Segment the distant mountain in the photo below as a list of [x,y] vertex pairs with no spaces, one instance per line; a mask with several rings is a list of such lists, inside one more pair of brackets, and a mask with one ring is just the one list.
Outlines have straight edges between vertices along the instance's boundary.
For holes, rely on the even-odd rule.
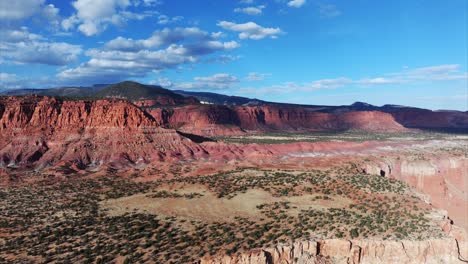
[[468,133],[468,112],[454,111],[435,111],[413,107],[394,105],[375,106],[364,102],[356,102],[350,105],[333,106],[321,105],[305,105],[269,102],[245,97],[231,96],[208,92],[174,91],[153,85],[146,85],[129,81],[108,85],[102,84],[89,87],[64,87],[45,89],[19,89],[0,92],[0,95],[28,95],[33,94],[47,96],[55,96],[71,99],[119,98],[126,99],[139,108],[149,113],[169,127],[194,126],[190,129],[183,132],[206,135],[207,131],[218,131],[228,132],[246,130],[308,130],[331,130],[362,129],[372,131],[382,131],[399,130],[403,128],[415,128],[447,132]]
[[185,96],[192,96],[196,98],[201,102],[207,104],[227,105],[231,106],[252,105],[263,105],[270,103],[262,100],[236,96],[231,96],[220,94],[208,92],[197,92],[178,90],[174,90],[175,93]]
[[91,97],[99,91],[106,86],[97,85],[89,87],[62,87],[42,89],[17,89],[7,90],[0,92],[0,95],[13,96],[22,96],[35,94],[36,95],[47,96],[70,97]]
[[135,82],[126,81],[114,84],[99,84],[88,87],[62,87],[43,89],[17,89],[0,92],[0,95],[15,96],[35,95],[63,97],[70,98],[119,98],[126,99],[130,101],[151,100],[155,100],[154,104],[176,104],[199,103],[195,98],[184,96],[159,86],[151,85],[146,85]]
[[135,82],[127,81],[111,85],[110,85],[102,89],[95,94],[96,97],[103,98],[115,97],[118,98],[124,98],[130,101],[145,100],[156,99],[162,96],[171,98],[177,101],[184,101],[185,97],[170,90],[159,87],[161,86],[146,85]]

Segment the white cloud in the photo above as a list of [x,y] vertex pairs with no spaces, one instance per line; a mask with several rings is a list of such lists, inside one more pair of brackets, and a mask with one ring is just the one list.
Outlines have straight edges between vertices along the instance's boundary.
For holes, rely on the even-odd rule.
[[219,73],[211,76],[203,77],[195,77],[193,82],[189,82],[173,83],[171,87],[172,89],[191,90],[221,90],[231,88],[237,85],[239,79],[231,74],[223,73]]
[[166,15],[160,15],[158,18],[158,24],[164,25],[178,22],[182,20],[183,20],[183,18],[182,16],[178,16],[172,17],[172,18]]
[[320,16],[323,18],[331,18],[336,17],[341,15],[341,12],[335,5],[331,4],[318,4],[319,12]]
[[272,75],[270,74],[265,74],[254,72],[250,72],[244,79],[247,81],[253,82],[254,81],[261,81],[265,79],[266,77]]
[[234,9],[234,12],[247,14],[250,15],[258,15],[262,14],[262,9],[266,8],[265,7],[264,5],[260,5],[260,6],[253,7],[237,8]]
[[211,33],[202,30],[198,28],[180,28],[166,29],[154,32],[149,38],[136,40],[119,37],[104,44],[103,49],[93,49],[89,50],[84,54],[90,57],[89,61],[75,68],[67,69],[58,74],[59,78],[65,81],[102,82],[113,82],[132,77],[142,77],[151,72],[177,68],[184,64],[191,64],[199,62],[201,57],[218,52],[227,51],[238,48],[241,45],[235,41],[230,41],[222,42],[213,38]]
[[205,61],[212,63],[217,63],[226,64],[239,59],[241,58],[240,56],[228,55],[224,55],[226,54],[210,58]]
[[0,82],[4,82],[8,81],[15,80],[17,76],[15,75],[17,74],[12,74],[1,72],[0,73]]
[[[241,92],[246,93],[266,94],[274,92],[278,93],[291,92],[303,92],[327,89],[334,89],[346,87],[358,87],[362,86],[367,87],[376,87],[384,85],[397,85],[401,84],[410,85],[424,85],[428,82],[452,81],[461,80],[468,81],[468,72],[461,72],[459,64],[447,64],[443,65],[439,65],[412,69],[405,66],[405,70],[397,73],[383,74],[382,76],[370,78],[353,79],[344,77],[328,79],[322,79],[310,82],[301,83],[295,82],[287,82],[277,85],[257,88],[251,87],[245,87],[240,89]],[[250,74],[244,80],[249,80]]]
[[36,64],[55,65],[65,65],[69,63],[77,61],[79,55],[82,51],[80,46],[61,42],[39,42],[33,41],[29,42],[9,43],[1,46],[0,49],[2,56],[1,57],[16,63]]
[[142,5],[148,7],[159,5],[160,5],[164,2],[160,0],[134,0],[133,3],[135,6],[139,6]]
[[43,5],[45,0],[17,0],[13,1],[1,0],[0,3],[0,19],[11,20],[19,20],[27,18],[40,11]]
[[460,65],[456,64],[446,64],[442,65],[438,65],[434,66],[423,67],[412,69],[408,67],[403,71],[400,72],[387,74],[384,78],[388,80],[404,82],[409,82],[432,81],[447,81],[454,80],[467,79],[467,75],[468,73],[460,71]]
[[8,73],[0,72],[0,91],[5,89],[20,88],[20,87],[17,82],[18,82],[17,75]]
[[68,31],[72,29],[78,24],[80,23],[80,19],[75,15],[73,15],[69,17],[63,20],[62,19],[61,25],[64,30]]
[[402,83],[403,81],[399,79],[395,78],[390,78],[378,77],[376,78],[367,78],[359,80],[358,82],[362,84],[372,85],[385,84],[393,84]]
[[257,40],[262,39],[266,37],[277,38],[278,34],[282,33],[281,28],[266,28],[259,25],[253,22],[249,22],[241,24],[237,24],[232,22],[224,21],[220,21],[217,25],[225,29],[230,31],[239,32],[239,39],[252,39]]
[[303,6],[306,2],[306,0],[293,0],[288,2],[288,6],[298,8]]
[[0,30],[0,39],[2,44],[5,45],[5,43],[15,43],[25,41],[43,40],[44,39],[42,36],[32,33],[30,33],[27,27],[23,27],[19,29],[8,30],[8,29],[4,30]]
[[78,55],[83,51],[79,45],[74,45],[62,42],[49,42],[43,37],[36,34],[30,33],[26,27],[23,27],[19,30],[4,30],[0,31],[0,59],[7,62],[23,64],[35,64],[58,65],[65,65],[78,59]]
[[345,86],[346,85],[351,83],[352,81],[351,79],[343,77],[339,77],[341,78],[329,79],[323,79],[302,85],[301,89],[309,90],[328,89],[333,89]]
[[188,41],[185,45],[180,47],[180,51],[182,48],[186,54],[197,55],[211,53],[217,51],[234,49],[240,47],[240,44],[234,41],[224,42],[220,42],[213,37],[213,33],[209,33],[200,29],[195,27],[189,28],[176,28],[172,29],[166,28],[160,31],[155,31],[152,36],[146,39],[134,40],[121,37],[112,40],[105,44],[105,47],[110,50],[131,51],[136,51],[144,49],[150,49],[181,42]]
[[120,14],[125,20],[142,20],[146,18],[154,16],[159,14],[159,12],[154,10],[144,10],[146,11],[135,12],[125,11],[121,11]]
[[[45,5],[45,0],[18,0],[14,1],[0,0],[0,24],[1,24],[0,29],[4,30],[9,26],[11,30],[11,26],[16,27],[18,22],[29,18],[33,18],[35,23],[39,24],[41,27],[45,24],[52,26],[53,29],[56,30],[60,24],[61,19],[59,14],[60,10],[52,4]],[[10,22],[14,21],[12,24],[8,23],[2,23],[7,21]]]
[[82,33],[87,36],[95,35],[105,30],[110,25],[121,26],[126,23],[127,20],[132,19],[140,20],[158,13],[153,10],[143,10],[138,13],[131,12],[126,9],[132,6],[152,6],[160,3],[157,1],[141,1],[119,0],[75,0],[72,4],[76,11],[77,12],[62,21],[62,28],[65,30],[70,30],[78,26],[78,30]]
[[319,90],[330,89],[335,89],[340,88],[353,83],[353,80],[343,77],[332,79],[322,79],[310,82],[301,83],[293,82],[285,82],[281,84],[277,85],[262,87],[258,88],[250,87],[245,87],[240,89],[241,92],[245,93],[266,94],[274,92],[275,93],[304,92],[307,92]]
[[150,84],[153,85],[160,85],[161,87],[165,87],[165,88],[173,86],[173,84],[171,80],[167,78],[159,78],[156,80],[150,81]]
[[460,65],[456,64],[446,64],[444,65],[440,65],[416,68],[412,69],[408,67],[404,67],[404,70],[400,72],[385,74],[383,76],[372,78],[365,78],[355,82],[359,84],[370,85],[379,85],[402,84],[402,83],[409,84],[413,84],[426,82],[443,81],[447,81],[468,79],[468,73],[460,71]]
[[60,20],[61,20],[59,13],[60,10],[53,5],[54,4],[48,4],[50,5],[46,5],[42,10],[42,15],[46,20],[54,29],[58,29],[60,24]]

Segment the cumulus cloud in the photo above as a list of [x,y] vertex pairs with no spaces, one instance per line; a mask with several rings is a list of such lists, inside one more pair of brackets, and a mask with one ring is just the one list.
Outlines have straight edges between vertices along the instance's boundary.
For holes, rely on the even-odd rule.
[[32,0],[10,1],[2,0],[0,3],[0,19],[11,20],[19,20],[27,18],[40,11],[45,1],[46,0]]
[[65,81],[87,81],[85,82],[95,81],[99,82],[104,81],[113,82],[132,77],[143,77],[149,72],[157,70],[161,70],[169,68],[173,68],[181,64],[197,61],[194,57],[184,55],[177,52],[177,47],[171,46],[165,49],[156,51],[143,50],[136,52],[110,51],[96,50],[96,48],[85,53],[92,58],[88,61],[75,68],[64,70],[56,76]]
[[262,39],[266,37],[277,38],[278,34],[281,34],[282,32],[280,28],[266,28],[259,25],[253,22],[249,22],[241,24],[225,21],[220,21],[217,25],[225,29],[230,31],[239,32],[239,39],[250,39],[257,40]]
[[211,76],[203,77],[195,77],[193,82],[172,83],[171,89],[194,90],[221,90],[231,88],[235,86],[240,81],[237,77],[233,75],[225,73],[219,73]]
[[1,29],[5,30],[7,27],[11,27],[11,25],[17,26],[18,22],[26,19],[33,18],[35,23],[41,24],[42,27],[44,23],[45,24],[50,25],[54,30],[58,29],[61,19],[59,13],[60,10],[52,4],[45,4],[45,0],[30,0],[12,1],[0,0],[0,20],[3,22],[9,22],[7,23],[2,23]]
[[82,51],[80,46],[70,44],[62,42],[21,42],[15,44],[3,46],[0,50],[5,52],[4,57],[18,63],[36,64],[57,65],[65,65],[77,61],[79,55]]
[[306,2],[306,0],[293,0],[288,2],[288,6],[298,8],[303,6]]
[[110,50],[131,51],[138,51],[144,49],[151,49],[176,43],[183,42],[187,42],[186,46],[180,47],[185,53],[189,53],[193,55],[209,53],[220,50],[228,50],[237,48],[241,45],[235,41],[223,42],[218,41],[212,34],[195,27],[191,27],[189,28],[176,28],[172,29],[166,28],[162,30],[154,32],[149,38],[136,40],[120,37],[114,39],[105,44],[105,48]]
[[75,68],[67,69],[58,74],[59,78],[65,81],[84,81],[89,82],[92,80],[99,82],[113,82],[130,77],[142,77],[151,72],[177,68],[184,64],[191,64],[199,62],[201,57],[218,52],[229,51],[237,48],[241,45],[235,41],[228,41],[222,42],[214,38],[211,33],[207,32],[195,27],[190,28],[183,28],[165,29],[154,32],[149,38],[136,40],[119,37],[104,44],[103,48],[89,50],[84,54],[91,58],[86,62]]
[[67,65],[66,64],[77,60],[79,55],[82,51],[81,46],[62,42],[49,42],[43,37],[36,34],[30,33],[26,27],[24,27],[19,30],[4,30],[0,31],[0,58],[7,62],[25,64]]
[[45,20],[55,29],[58,29],[60,25],[60,20],[59,9],[54,6],[53,4],[48,4],[50,5],[46,5],[42,10],[42,15]]
[[76,28],[82,33],[87,36],[93,36],[105,30],[110,25],[122,26],[128,19],[136,19],[140,20],[157,13],[153,11],[144,10],[138,13],[131,12],[126,9],[132,6],[152,6],[160,3],[157,1],[149,1],[111,0],[75,0],[72,4],[76,12],[69,17],[63,20],[61,24],[64,30],[70,30]]
[[25,41],[29,41],[40,40],[44,39],[43,37],[37,34],[31,33],[29,31],[27,27],[22,27],[18,29],[6,29],[0,30],[0,37],[1,43],[5,44],[6,43],[15,43]]
[[260,6],[253,7],[237,8],[234,9],[234,12],[247,14],[250,15],[258,15],[262,14],[262,9],[266,8],[265,7],[264,5],[260,5]]

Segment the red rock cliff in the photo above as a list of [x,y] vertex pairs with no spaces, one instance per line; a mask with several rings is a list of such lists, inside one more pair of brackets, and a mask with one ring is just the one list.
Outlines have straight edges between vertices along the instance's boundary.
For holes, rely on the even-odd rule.
[[0,166],[20,167],[32,165],[36,167],[70,162],[82,165],[110,163],[134,163],[183,157],[187,158],[199,152],[202,156],[204,152],[199,146],[188,139],[181,136],[174,130],[159,128],[158,123],[155,119],[137,107],[125,101],[111,101],[107,100],[89,101],[64,101],[48,97],[8,97],[0,100]]
[[267,131],[342,131],[353,129],[378,132],[382,131],[389,132],[397,132],[407,130],[403,126],[396,122],[391,114],[375,111],[365,111],[347,112],[339,114],[323,113],[314,111],[301,107],[254,106],[233,107],[210,105],[190,105],[190,106],[167,108],[154,108],[145,110],[149,113],[158,121],[168,127],[176,128],[186,132],[204,135],[215,135],[238,134],[244,130]]

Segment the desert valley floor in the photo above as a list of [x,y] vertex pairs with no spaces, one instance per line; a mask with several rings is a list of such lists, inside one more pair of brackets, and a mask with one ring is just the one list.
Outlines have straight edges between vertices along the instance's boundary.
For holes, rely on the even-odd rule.
[[204,158],[147,164],[135,163],[126,169],[95,164],[79,170],[64,166],[27,171],[11,169],[3,171],[0,193],[0,262],[7,263],[137,263],[142,262],[165,263],[382,263],[462,263],[467,257],[466,229],[467,224],[466,161],[468,143],[466,135],[434,133],[354,133],[279,134],[223,137],[217,142],[200,143],[219,155]]

